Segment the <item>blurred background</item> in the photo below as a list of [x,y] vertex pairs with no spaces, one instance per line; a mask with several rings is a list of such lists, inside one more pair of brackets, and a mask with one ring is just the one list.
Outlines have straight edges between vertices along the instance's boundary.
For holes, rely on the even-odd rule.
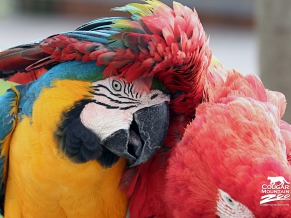
[[[243,74],[248,74],[253,73],[259,75],[262,79],[267,88],[281,91],[286,95],[289,102],[291,102],[291,92],[290,88],[291,74],[287,72],[291,67],[291,43],[287,43],[291,40],[291,0],[245,0],[176,0],[179,2],[197,10],[203,25],[207,33],[210,37],[210,44],[214,54],[228,69],[235,69]],[[75,29],[78,26],[95,18],[107,16],[129,16],[124,13],[118,13],[109,9],[132,2],[141,2],[138,0],[0,0],[0,32],[1,36],[0,45],[0,49],[5,49],[25,42],[43,38],[56,33]],[[289,107],[286,118],[291,123],[291,111]],[[173,0],[161,0],[165,3],[171,6]]]

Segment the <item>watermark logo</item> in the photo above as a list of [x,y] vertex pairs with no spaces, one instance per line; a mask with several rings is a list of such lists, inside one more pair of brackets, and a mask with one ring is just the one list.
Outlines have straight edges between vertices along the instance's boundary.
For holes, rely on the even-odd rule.
[[263,206],[289,206],[289,204],[276,204],[275,200],[276,201],[280,200],[290,200],[290,182],[286,181],[284,177],[280,176],[276,177],[268,177],[267,180],[271,180],[269,184],[263,184],[261,188],[262,188],[262,192],[263,196],[261,198],[260,205]]

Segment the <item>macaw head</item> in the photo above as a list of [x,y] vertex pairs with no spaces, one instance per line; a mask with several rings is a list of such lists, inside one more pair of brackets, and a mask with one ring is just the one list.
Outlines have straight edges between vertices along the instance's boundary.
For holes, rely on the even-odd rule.
[[170,99],[167,91],[161,82],[155,79],[149,83],[146,78],[142,78],[129,83],[124,79],[116,77],[111,77],[103,79],[102,75],[103,67],[96,66],[94,62],[84,63],[80,61],[74,61],[59,64],[48,71],[42,77],[23,88],[28,90],[25,96],[29,96],[23,102],[21,106],[23,115],[32,117],[32,123],[36,123],[41,122],[39,128],[43,130],[45,125],[52,125],[50,129],[55,129],[54,134],[60,150],[73,161],[79,163],[83,163],[92,160],[97,160],[103,166],[108,167],[115,163],[120,157],[127,158],[133,166],[144,162],[153,155],[162,144],[167,131],[169,120],[168,103]]
[[[177,146],[170,157],[168,169],[165,200],[173,212],[174,217],[248,217],[290,217],[290,207],[291,199],[289,194],[291,178],[290,166],[287,159],[286,147],[290,149],[290,141],[291,131],[286,122],[282,124],[280,120],[283,115],[286,103],[283,94],[266,90],[259,79],[252,75],[244,77],[235,72],[228,75],[220,75],[215,73],[208,73],[208,83],[206,87],[205,102],[198,106],[195,119],[187,127],[182,140]],[[221,77],[226,76],[226,80]]]

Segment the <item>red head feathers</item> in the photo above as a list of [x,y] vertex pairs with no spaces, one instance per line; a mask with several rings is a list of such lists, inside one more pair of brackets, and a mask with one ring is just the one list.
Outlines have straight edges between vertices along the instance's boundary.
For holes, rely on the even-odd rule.
[[107,54],[102,54],[102,58],[98,57],[98,64],[102,64],[107,65],[104,72],[105,75],[116,75],[120,73],[120,77],[125,77],[128,81],[132,81],[140,77],[156,77],[163,82],[168,90],[174,95],[171,103],[172,105],[171,109],[176,113],[185,113],[185,115],[193,117],[196,105],[200,103],[202,96],[204,78],[211,59],[211,51],[208,44],[208,39],[199,20],[197,13],[189,8],[176,2],[173,3],[173,9],[158,1],[154,0],[147,0],[145,4],[129,4],[124,7],[114,9],[132,13],[132,20],[116,20],[112,27],[116,28],[120,33],[111,36],[110,38],[114,41],[111,46],[116,50],[112,53],[109,53],[108,58],[104,58]]

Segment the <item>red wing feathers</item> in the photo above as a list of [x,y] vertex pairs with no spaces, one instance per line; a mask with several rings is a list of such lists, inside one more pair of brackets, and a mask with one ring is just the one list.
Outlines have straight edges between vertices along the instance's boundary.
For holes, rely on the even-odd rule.
[[79,60],[86,62],[98,59],[101,54],[107,55],[110,54],[108,47],[100,43],[76,39],[66,35],[54,35],[40,42],[29,45],[20,46],[9,49],[0,53],[0,78],[5,78],[11,81],[22,84],[26,84],[38,78],[50,68],[60,62],[75,60]]
[[48,70],[44,68],[39,68],[41,69],[35,70],[28,72],[22,73],[24,72],[18,72],[12,75],[8,80],[12,82],[14,82],[20,84],[27,84],[31,82],[32,81],[36,80],[41,76]]

